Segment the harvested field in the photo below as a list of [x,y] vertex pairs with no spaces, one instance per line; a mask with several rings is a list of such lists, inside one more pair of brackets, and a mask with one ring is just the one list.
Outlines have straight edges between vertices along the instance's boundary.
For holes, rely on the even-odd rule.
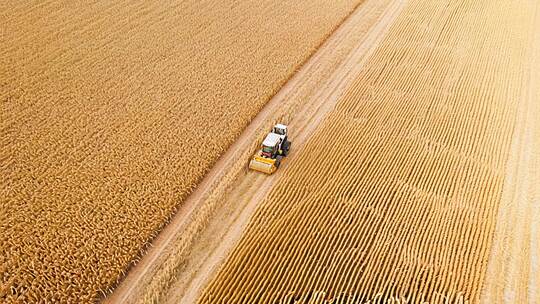
[[327,1],[107,1],[90,2],[70,1],[9,1],[0,2],[0,143],[0,267],[1,271],[0,302],[94,302],[107,293],[171,216],[210,168],[263,106],[361,1],[357,0]]
[[[508,180],[506,172],[524,106],[536,114],[538,108],[523,100],[537,100],[537,85],[530,91],[531,71],[540,70],[537,59],[533,56],[540,6],[537,1],[430,1],[410,0],[379,47],[370,58],[354,84],[318,128],[302,150],[281,174],[277,183],[255,213],[241,239],[200,297],[199,303],[293,303],[328,303],[363,303],[391,301],[402,303],[458,303],[479,301],[495,232],[496,221],[506,216],[498,212]],[[538,126],[528,122],[527,138],[537,146]],[[515,283],[536,285],[535,276],[522,276]],[[536,293],[525,291],[525,295],[515,299],[534,303]],[[537,171],[530,169],[531,189],[538,189]],[[526,229],[537,232],[537,225],[531,219]],[[530,190],[530,203],[537,199],[537,192]],[[534,238],[524,238],[535,251]],[[529,163],[537,168],[538,158],[534,157]],[[537,258],[538,252],[530,252],[531,260]],[[495,295],[493,304],[505,298]]]
[[[489,304],[494,303],[540,303],[540,150],[540,31],[536,30],[534,39],[529,50],[532,58],[524,84],[526,95],[520,103],[509,159],[507,164],[502,197],[496,220],[496,230],[485,279],[482,290],[481,303]],[[540,11],[537,10],[536,29],[540,29]]]

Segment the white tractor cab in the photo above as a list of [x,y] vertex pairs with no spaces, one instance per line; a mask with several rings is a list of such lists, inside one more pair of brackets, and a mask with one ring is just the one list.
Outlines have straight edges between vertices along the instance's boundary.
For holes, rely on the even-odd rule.
[[261,150],[255,154],[253,158],[250,162],[249,168],[254,170],[263,172],[269,174],[271,174],[276,171],[280,164],[283,157],[287,156],[291,145],[291,141],[288,141],[287,126],[282,124],[276,124],[271,131],[265,138],[262,144]]
[[267,135],[262,144],[262,156],[270,158],[276,158],[276,155],[287,156],[291,143],[287,139],[287,126],[280,124],[276,124],[273,128],[271,133]]

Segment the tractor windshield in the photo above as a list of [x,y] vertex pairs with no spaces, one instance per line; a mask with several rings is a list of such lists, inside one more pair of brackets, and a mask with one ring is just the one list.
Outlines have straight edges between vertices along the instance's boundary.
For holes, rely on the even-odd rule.
[[264,151],[262,152],[272,153],[273,151],[273,147],[265,146],[263,146],[262,150]]
[[282,129],[278,128],[274,128],[274,131],[273,132],[280,135],[285,135],[285,131]]

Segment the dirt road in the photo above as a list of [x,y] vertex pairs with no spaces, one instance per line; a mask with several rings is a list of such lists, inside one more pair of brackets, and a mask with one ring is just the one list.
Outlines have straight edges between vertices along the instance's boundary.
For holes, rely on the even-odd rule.
[[[207,282],[240,238],[251,217],[260,203],[283,171],[279,171],[274,175],[269,177],[254,172],[250,172],[238,179],[238,185],[228,194],[227,199],[233,206],[229,205],[220,211],[217,216],[194,249],[191,260],[194,267],[185,273],[172,287],[168,296],[168,303],[194,303]],[[294,141],[294,149],[285,163],[285,168],[288,162],[293,163],[298,152],[329,111],[331,111],[346,88],[362,68],[365,61],[375,49],[403,5],[403,1],[395,1],[387,7],[373,27],[352,51],[347,59],[334,73],[328,80],[326,85],[318,88],[313,96],[304,106],[301,112],[294,117],[289,124],[292,131],[291,137]],[[337,35],[348,35],[360,23],[365,22],[366,14],[374,14],[369,9],[377,4],[373,1],[368,1],[348,22]],[[296,89],[294,82],[287,90]],[[377,16],[380,10],[376,10]]]
[[[381,40],[405,2],[368,0],[357,9],[335,32],[317,52],[265,107],[207,175],[203,181],[186,201],[171,222],[155,240],[148,252],[136,266],[132,268],[126,278],[105,302],[135,302],[151,299],[161,299],[166,294],[170,303],[193,303],[204,284],[239,238],[253,211],[280,175],[294,159],[297,153],[324,117],[332,108],[347,86],[355,77],[365,61]],[[246,171],[244,166],[256,147],[257,142],[273,123],[278,120],[287,122],[290,126],[293,143],[291,154],[277,173],[271,176]],[[167,295],[167,286],[173,282]],[[228,192],[225,200],[220,196]]]

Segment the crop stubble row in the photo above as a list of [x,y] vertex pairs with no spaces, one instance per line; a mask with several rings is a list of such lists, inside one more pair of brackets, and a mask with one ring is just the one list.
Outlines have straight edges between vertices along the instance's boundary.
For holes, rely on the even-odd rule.
[[301,303],[324,303],[333,299],[339,302],[391,301],[440,303],[478,300],[488,257],[518,105],[525,95],[522,84],[529,59],[527,49],[534,32],[533,22],[538,3],[534,1],[410,1],[353,86],[321,125],[293,164],[287,170],[253,217],[244,236],[202,294],[199,303],[291,303],[292,298]]
[[95,301],[112,287],[166,222],[208,169],[228,147],[264,104],[355,7],[359,0],[327,1],[97,1],[93,2],[52,0],[19,2],[9,0],[0,2],[0,171],[0,302],[29,301],[82,302]]
[[[496,220],[497,222],[493,244],[487,268],[486,275],[481,294],[481,303],[535,303],[540,302],[540,266],[539,262],[540,252],[539,239],[540,229],[540,164],[540,31],[536,30],[528,52],[532,58],[528,69],[528,79],[523,84],[528,93],[526,97],[521,102],[513,138],[510,155],[506,167],[506,173],[502,196]],[[535,29],[540,29],[540,6],[536,6],[536,22]]]

